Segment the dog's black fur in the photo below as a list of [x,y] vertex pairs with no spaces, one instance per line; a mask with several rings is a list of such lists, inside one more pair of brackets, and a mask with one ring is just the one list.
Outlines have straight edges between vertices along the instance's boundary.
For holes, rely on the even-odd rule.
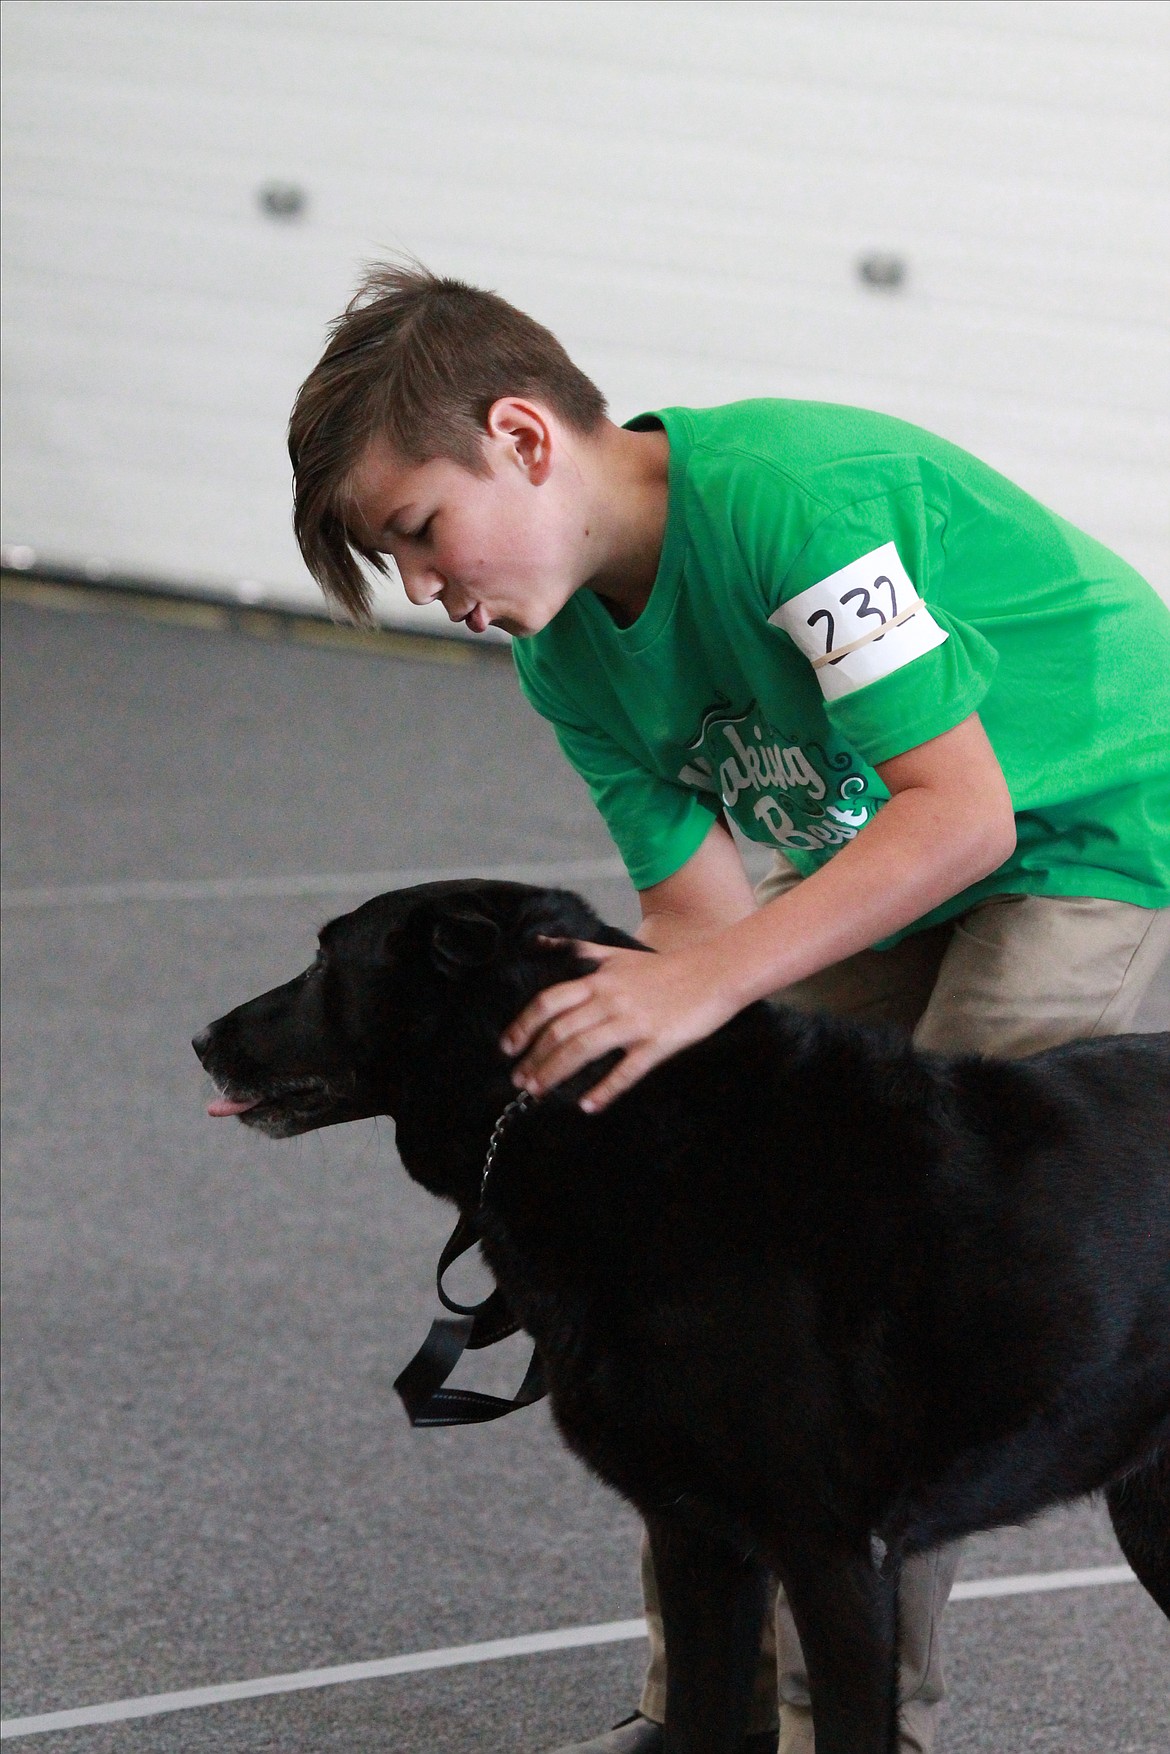
[[1170,1037],[1134,1036],[1075,1043],[1013,1063],[923,1055],[896,1037],[759,1003],[659,1068],[597,1118],[584,1116],[565,1089],[512,1123],[479,1211],[480,1177],[493,1124],[515,1092],[497,1038],[536,991],[583,970],[569,939],[632,944],[568,893],[473,880],[385,894],[324,928],[318,960],[298,979],[232,1011],[194,1042],[202,1062],[230,1098],[262,1100],[241,1119],[280,1137],[374,1113],[393,1116],[403,1165],[423,1186],[479,1219],[487,1262],[543,1357],[555,1417],[570,1446],[646,1518],[662,1597],[668,1657],[666,1744],[671,1754],[720,1754],[737,1746],[758,1649],[766,1569],[787,1590],[807,1660],[818,1754],[890,1754],[896,1743],[896,1590],[901,1557],[1104,1488],[1121,1547],[1149,1593],[1170,1616]]

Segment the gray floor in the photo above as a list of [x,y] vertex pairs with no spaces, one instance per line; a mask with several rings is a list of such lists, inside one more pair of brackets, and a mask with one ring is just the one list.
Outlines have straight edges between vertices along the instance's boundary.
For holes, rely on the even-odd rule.
[[[638,1614],[634,1518],[561,1451],[543,1406],[488,1428],[411,1434],[390,1386],[432,1315],[431,1275],[446,1216],[400,1174],[390,1129],[363,1124],[280,1146],[203,1115],[206,1086],[186,1043],[203,1021],[306,961],[313,927],[339,906],[314,897],[14,910],[6,920],[5,1716]],[[7,605],[6,887],[607,857],[612,850],[545,728],[518,702],[508,666],[493,660],[457,668],[275,644],[123,618]],[[385,1750],[400,1754],[523,1754],[599,1728],[634,1704],[641,1652],[635,1643],[342,1687],[56,1735],[41,1745],[69,1750]],[[954,1605],[947,1628],[953,1703],[943,1741],[946,1754],[1032,1749],[1072,1754],[1163,1754],[1170,1741],[1170,1634],[1139,1588],[1120,1587]],[[1083,1507],[970,1545],[966,1576],[1115,1563],[1118,1552],[1099,1512]],[[611,881],[584,886],[613,918],[629,919],[630,896]],[[480,1363],[479,1380],[505,1384],[507,1367]],[[1164,990],[1145,1021],[1167,1025]]]

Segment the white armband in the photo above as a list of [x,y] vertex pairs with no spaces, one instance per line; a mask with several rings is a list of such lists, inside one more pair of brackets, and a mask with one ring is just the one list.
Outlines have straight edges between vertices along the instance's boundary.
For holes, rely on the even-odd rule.
[[910,579],[891,540],[793,597],[768,619],[783,629],[812,663],[826,699],[839,698],[898,669],[943,643],[950,636],[934,619]]

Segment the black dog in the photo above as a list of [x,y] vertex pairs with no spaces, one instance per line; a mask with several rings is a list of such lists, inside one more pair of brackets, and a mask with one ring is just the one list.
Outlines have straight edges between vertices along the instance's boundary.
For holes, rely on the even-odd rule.
[[766,1569],[784,1582],[807,1660],[818,1754],[889,1754],[896,1746],[896,1587],[902,1556],[1104,1488],[1120,1545],[1144,1586],[1170,1616],[1170,1037],[1132,1036],[1072,1044],[1016,1063],[922,1055],[894,1037],[760,1003],[662,1066],[600,1116],[587,1118],[571,1099],[601,1074],[600,1066],[510,1122],[480,1202],[488,1139],[514,1091],[497,1038],[535,992],[584,968],[568,939],[631,944],[570,894],[470,880],[385,894],[326,926],[308,971],[214,1023],[193,1045],[224,1094],[212,1107],[280,1137],[378,1113],[392,1116],[408,1173],[477,1222],[486,1259],[544,1362],[554,1414],[571,1448],[638,1508],[648,1524],[664,1612],[668,1658],[666,1745],[672,1754],[721,1754],[737,1745],[757,1655]]

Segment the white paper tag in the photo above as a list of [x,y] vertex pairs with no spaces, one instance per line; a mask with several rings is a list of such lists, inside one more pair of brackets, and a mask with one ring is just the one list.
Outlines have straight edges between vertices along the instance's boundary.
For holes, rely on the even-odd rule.
[[[793,597],[768,619],[787,632],[808,659],[817,664],[816,674],[827,699],[839,698],[898,669],[941,644],[948,638],[916,591],[891,540]],[[859,647],[836,658],[833,654],[861,640]],[[904,617],[887,632],[880,631],[896,617]]]

